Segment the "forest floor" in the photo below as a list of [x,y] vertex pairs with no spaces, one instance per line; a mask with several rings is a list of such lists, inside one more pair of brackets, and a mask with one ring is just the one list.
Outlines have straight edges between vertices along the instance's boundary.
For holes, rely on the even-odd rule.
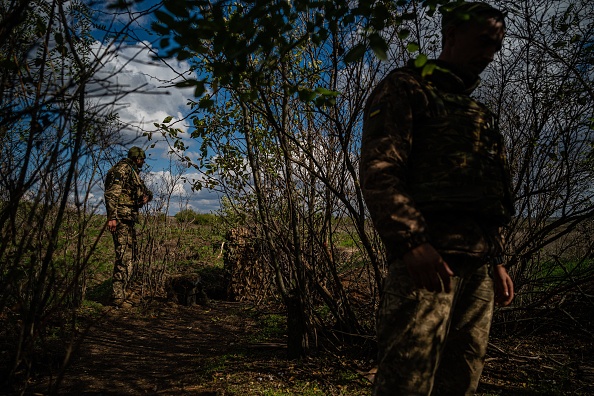
[[[287,360],[284,336],[275,331],[267,320],[280,312],[266,312],[244,303],[211,300],[207,305],[181,306],[162,299],[125,308],[105,306],[95,307],[79,322],[84,335],[61,380],[58,393],[65,395],[269,395],[370,395],[374,364],[370,348],[340,353],[323,353],[296,361]],[[594,342],[591,334],[570,334],[550,328],[535,333],[511,337],[492,337],[486,364],[478,395],[594,395]],[[30,382],[28,394],[48,394],[48,384],[57,380],[41,374]]]

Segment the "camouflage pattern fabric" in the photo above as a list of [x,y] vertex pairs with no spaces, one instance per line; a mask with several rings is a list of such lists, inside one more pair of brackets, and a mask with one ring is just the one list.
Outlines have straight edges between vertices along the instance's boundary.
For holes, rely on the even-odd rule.
[[442,67],[426,78],[413,68],[397,69],[379,84],[368,101],[365,112],[360,165],[360,180],[365,200],[375,226],[389,251],[397,256],[428,240],[441,252],[471,254],[477,257],[501,254],[501,246],[499,228],[506,224],[513,212],[509,173],[501,137],[493,116],[486,107],[472,99],[469,95],[479,81],[468,82]]
[[112,280],[113,282],[113,299],[120,300],[127,298],[125,293],[132,275],[133,265],[137,257],[136,246],[136,232],[134,226],[134,221],[118,221],[116,231],[112,233],[116,257],[114,265]]
[[136,165],[133,160],[127,158],[120,161],[108,171],[105,182],[105,191],[104,196],[106,205],[108,220],[113,219],[133,221],[138,223],[138,217],[139,209],[142,205],[143,196],[148,195],[151,201],[153,193],[149,191],[140,177]]
[[484,363],[494,304],[493,283],[486,264],[478,266],[475,262],[449,257],[445,260],[459,269],[459,275],[452,278],[452,291],[448,293],[435,293],[415,287],[402,261],[394,262],[385,281],[377,328],[379,354],[379,365],[374,386],[374,396],[415,395],[473,395],[477,387]]

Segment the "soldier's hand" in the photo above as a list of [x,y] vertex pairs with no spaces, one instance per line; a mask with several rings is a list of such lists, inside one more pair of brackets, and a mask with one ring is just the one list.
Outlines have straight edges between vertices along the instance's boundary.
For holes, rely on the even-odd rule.
[[498,265],[494,267],[493,276],[495,296],[495,303],[501,306],[506,306],[510,304],[514,297],[514,287],[513,282],[506,269],[503,265]]
[[108,230],[112,232],[115,232],[117,227],[117,221],[116,219],[112,219],[108,221],[107,226]]
[[417,287],[427,289],[428,291],[439,292],[443,291],[450,292],[451,288],[451,278],[454,274],[450,268],[433,246],[427,242],[414,248],[403,256],[403,260],[414,282]]

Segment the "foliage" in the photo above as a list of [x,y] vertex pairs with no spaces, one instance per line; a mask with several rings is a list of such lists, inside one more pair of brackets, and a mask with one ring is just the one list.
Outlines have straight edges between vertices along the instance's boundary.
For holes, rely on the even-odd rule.
[[258,317],[258,328],[262,331],[259,331],[257,337],[253,342],[265,342],[271,340],[276,340],[281,338],[287,333],[286,324],[286,318],[284,315],[272,314],[265,314],[265,315]]
[[192,209],[185,209],[175,214],[175,218],[178,222],[183,223],[190,223],[196,225],[211,225],[215,224],[218,220],[217,216],[213,214],[198,213]]
[[[438,20],[432,17],[437,6],[448,2],[360,2],[356,4],[302,1],[290,2],[191,2],[187,8],[176,1],[166,1],[155,26],[171,56],[192,60],[197,78],[183,84],[195,87],[196,100],[191,103],[194,127],[192,137],[201,142],[201,160],[193,166],[204,169],[212,184],[223,190],[229,199],[226,210],[234,210],[241,225],[249,228],[253,238],[266,246],[265,255],[285,303],[303,313],[302,347],[307,350],[310,337],[320,325],[315,314],[318,304],[325,303],[337,321],[355,333],[366,331],[345,292],[338,268],[335,232],[340,223],[354,230],[355,254],[367,263],[360,274],[370,274],[368,291],[372,308],[386,267],[381,245],[365,220],[365,210],[357,183],[358,147],[361,109],[372,86],[392,68],[419,54],[416,63],[422,63],[439,52]],[[517,306],[529,306],[592,281],[592,268],[584,264],[565,272],[567,261],[581,261],[591,253],[591,239],[585,230],[594,210],[592,191],[592,34],[592,2],[577,0],[570,3],[498,0],[491,3],[508,11],[508,36],[501,55],[486,74],[477,95],[495,111],[507,141],[514,177],[515,195],[518,215],[507,231],[507,253],[519,291]],[[542,262],[551,262],[566,275],[552,282],[551,272],[543,271]],[[379,63],[372,53],[391,62]]]
[[[92,35],[94,11],[84,2],[0,1],[0,82],[0,201],[0,317],[2,324],[3,354],[0,379],[3,389],[25,392],[29,377],[50,346],[48,342],[58,328],[64,335],[64,342],[74,342],[77,309],[86,291],[92,253],[104,235],[105,219],[96,217],[97,204],[91,192],[100,184],[101,173],[113,158],[117,145],[121,140],[121,124],[117,115],[110,111],[109,95],[105,91],[124,93],[122,87],[102,85],[110,76],[97,74],[110,55],[110,51],[96,52],[92,46],[95,41]],[[56,390],[63,373],[59,372],[51,386]],[[115,49],[124,38],[116,34],[112,44]],[[61,354],[62,366],[66,367],[70,354]]]
[[580,293],[584,286],[594,281],[594,269],[589,264],[593,246],[591,221],[594,211],[593,171],[594,167],[592,145],[594,134],[590,120],[594,112],[594,99],[592,87],[594,83],[594,17],[594,5],[587,1],[558,2],[546,0],[541,2],[527,1],[497,1],[496,5],[509,10],[507,38],[502,53],[490,73],[484,76],[480,95],[499,115],[499,123],[506,137],[510,161],[513,170],[517,216],[509,227],[507,240],[509,259],[518,292],[515,305],[518,309],[506,310],[509,321],[516,315],[523,317],[537,307],[574,293]]
[[[296,320],[301,323],[288,329],[298,332],[294,352],[297,356],[312,347],[325,320],[316,316],[316,305],[327,305],[341,329],[354,333],[366,332],[355,312],[338,271],[343,256],[338,254],[335,235],[339,230],[350,226],[358,242],[352,254],[367,258],[372,267],[359,269],[368,279],[364,292],[370,296],[369,307],[362,309],[367,314],[376,302],[384,265],[377,238],[365,220],[365,208],[357,180],[357,168],[360,116],[365,99],[377,77],[390,66],[377,61],[392,53],[395,62],[405,62],[420,47],[421,36],[411,33],[421,4],[414,2],[361,1],[354,5],[348,3],[299,1],[293,2],[184,2],[164,1],[165,9],[155,13],[160,22],[153,27],[162,37],[161,45],[169,49],[169,55],[192,60],[198,80],[187,80],[184,86],[195,86],[196,101],[192,101],[194,131],[191,136],[201,142],[200,162],[191,165],[205,170],[209,184],[218,186],[227,196],[225,211],[235,213],[234,221],[247,228],[264,253],[261,258],[269,269],[288,311],[303,312]],[[424,2],[430,15],[441,1]],[[164,132],[175,138],[178,133],[162,124]],[[397,45],[386,45],[393,40]]]
[[[283,63],[286,55],[305,46],[320,48],[326,46],[330,38],[342,35],[358,35],[352,40],[341,41],[337,55],[345,62],[353,62],[362,58],[369,48],[381,59],[386,59],[389,46],[383,32],[386,28],[399,27],[406,21],[416,17],[413,9],[407,9],[408,1],[380,1],[362,0],[353,4],[345,2],[298,0],[289,2],[281,1],[258,1],[244,2],[195,0],[191,1],[165,0],[163,9],[156,11],[158,21],[153,28],[161,37],[160,47],[168,49],[168,56],[175,56],[180,60],[212,54],[210,75],[200,79],[189,79],[178,86],[195,86],[195,97],[201,97],[208,91],[207,84],[218,86],[230,87],[241,92],[243,100],[255,99],[258,93],[256,87],[268,85],[270,75]],[[315,88],[293,84],[291,90],[307,101],[316,101],[320,104],[334,97],[333,91],[323,86]],[[449,1],[429,0],[424,2],[433,12],[438,5]],[[206,108],[213,104],[207,94],[199,105]],[[406,27],[400,31],[400,37],[406,37],[410,32]],[[246,77],[252,81],[251,88],[244,85]]]
[[6,324],[10,350],[2,368],[9,387],[20,380],[26,382],[36,355],[45,347],[45,337],[53,332],[56,323],[62,328],[70,322],[65,319],[79,303],[85,287],[84,269],[94,242],[85,232],[92,210],[86,195],[94,180],[97,169],[92,161],[93,153],[101,150],[101,144],[109,141],[107,133],[114,128],[117,119],[109,114],[99,115],[97,109],[87,101],[86,88],[91,81],[90,43],[88,9],[75,1],[71,4],[36,2],[1,2],[3,15],[13,18],[7,25],[3,24],[0,61],[4,64],[0,74],[2,89],[0,93],[0,154],[2,161],[0,172],[0,195],[4,202],[0,210],[0,313],[11,312],[15,317]]

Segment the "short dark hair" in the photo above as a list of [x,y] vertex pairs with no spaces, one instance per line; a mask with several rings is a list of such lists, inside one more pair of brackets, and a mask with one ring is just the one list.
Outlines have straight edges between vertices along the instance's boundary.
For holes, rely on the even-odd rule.
[[480,22],[485,19],[494,18],[498,21],[502,22],[505,28],[505,21],[506,13],[487,4],[482,2],[464,2],[460,3],[447,4],[439,9],[442,14],[442,34],[447,28],[452,26],[456,27],[472,21],[476,21]]

